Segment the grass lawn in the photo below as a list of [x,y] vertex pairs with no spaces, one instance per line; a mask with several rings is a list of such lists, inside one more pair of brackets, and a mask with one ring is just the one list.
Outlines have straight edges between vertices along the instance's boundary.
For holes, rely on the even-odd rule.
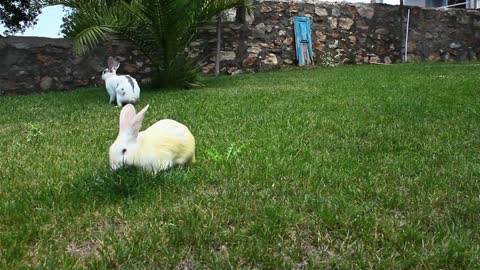
[[470,64],[417,64],[382,66],[349,66],[331,69],[294,70],[205,80],[206,86],[196,90],[159,92],[144,91],[138,108],[151,104],[144,122],[144,128],[163,118],[173,118],[189,126],[197,141],[197,163],[189,168],[172,170],[153,176],[138,170],[129,169],[114,173],[107,168],[108,148],[117,135],[119,109],[108,104],[108,96],[104,88],[38,95],[0,98],[0,269],[38,268],[59,269],[71,268],[172,269],[281,268],[470,269],[478,269],[480,265],[480,68],[479,62]]

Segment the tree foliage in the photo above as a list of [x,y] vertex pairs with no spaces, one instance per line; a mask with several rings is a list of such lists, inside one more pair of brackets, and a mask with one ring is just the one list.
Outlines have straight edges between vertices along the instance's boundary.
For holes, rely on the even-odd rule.
[[38,15],[41,13],[41,7],[47,2],[42,0],[0,0],[0,22],[5,26],[6,30],[3,34],[7,35],[11,34],[20,33],[24,32],[27,28],[31,27],[36,24]]
[[[37,18],[41,13],[43,7],[71,2],[68,0],[63,1],[55,0],[0,0],[0,24],[3,24],[6,29],[3,34],[6,35],[11,35],[19,33],[23,33],[26,29],[33,27],[37,22]],[[62,33],[68,34],[73,16],[78,12],[76,10],[68,9],[63,19]],[[119,3],[122,0],[105,0],[109,4]],[[127,2],[132,2],[129,0],[124,0]]]

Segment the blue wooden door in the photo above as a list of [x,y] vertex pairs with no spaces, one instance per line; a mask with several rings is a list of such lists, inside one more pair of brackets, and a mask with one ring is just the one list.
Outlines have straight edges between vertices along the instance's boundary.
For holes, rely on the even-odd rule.
[[311,35],[310,18],[308,17],[294,17],[294,27],[295,39],[296,51],[298,63],[301,66],[308,64],[313,64],[313,55]]

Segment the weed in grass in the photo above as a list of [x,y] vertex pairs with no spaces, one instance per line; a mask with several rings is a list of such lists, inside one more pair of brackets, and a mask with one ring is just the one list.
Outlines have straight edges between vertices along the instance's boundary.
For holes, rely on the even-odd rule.
[[29,143],[33,142],[34,141],[40,137],[44,135],[41,129],[41,127],[39,123],[31,123],[27,125],[26,136],[26,142]]
[[246,146],[247,145],[243,144],[238,145],[234,143],[231,143],[227,149],[225,154],[221,154],[217,149],[213,148],[209,149],[206,151],[207,157],[215,162],[220,162],[232,160],[237,159],[241,153],[246,147]]

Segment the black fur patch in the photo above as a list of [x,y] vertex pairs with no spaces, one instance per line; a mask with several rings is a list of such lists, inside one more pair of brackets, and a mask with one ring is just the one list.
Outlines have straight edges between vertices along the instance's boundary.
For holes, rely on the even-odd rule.
[[125,76],[127,79],[132,88],[133,93],[135,91],[134,88],[134,82],[132,77],[128,75],[125,75]]

